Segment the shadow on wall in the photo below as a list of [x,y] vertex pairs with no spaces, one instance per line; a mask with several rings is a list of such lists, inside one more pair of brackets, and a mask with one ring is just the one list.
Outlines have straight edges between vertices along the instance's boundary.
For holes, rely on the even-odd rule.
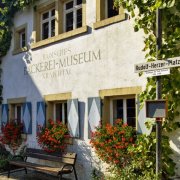
[[180,128],[177,129],[177,130],[171,133],[169,137],[170,137],[170,145],[173,151],[172,159],[173,157],[173,159],[176,163],[176,167],[175,172],[176,172],[176,176],[180,179]]
[[[31,50],[30,45],[33,40],[30,40],[28,47],[28,51],[23,53],[16,54],[13,57],[10,50],[2,63],[3,71],[2,77],[2,81],[4,89],[3,90],[4,104],[7,104],[6,99],[17,99],[21,97],[26,97],[26,101],[30,102],[32,104],[31,109],[32,113],[31,115],[32,124],[31,128],[33,132],[28,135],[28,146],[34,148],[39,146],[36,141],[37,127],[37,121],[40,125],[44,125],[46,121],[46,117],[45,106],[43,108],[43,102],[45,105],[44,98],[44,93],[54,94],[50,92],[61,93],[65,92],[57,92],[55,88],[51,85],[52,81],[56,81],[58,79],[48,79],[48,80],[44,78],[42,72],[38,72],[39,66],[35,65],[39,62],[36,62],[36,54],[43,57],[43,53],[46,53],[46,48],[41,51],[39,49]],[[85,102],[78,102],[79,106],[79,118],[80,134],[80,138],[84,140],[84,126],[85,106]],[[25,70],[29,65],[33,67],[37,73],[29,73]],[[5,118],[6,123],[8,119],[8,110],[5,114],[4,112],[1,120]],[[24,123],[29,126],[29,121]],[[58,83],[56,82],[56,86],[58,87]],[[39,118],[39,123],[38,121]]]

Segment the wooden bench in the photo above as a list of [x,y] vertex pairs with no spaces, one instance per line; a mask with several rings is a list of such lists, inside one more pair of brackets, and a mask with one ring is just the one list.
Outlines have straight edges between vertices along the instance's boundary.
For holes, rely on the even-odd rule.
[[[74,170],[75,179],[78,180],[75,168],[75,166],[77,155],[76,153],[48,153],[42,150],[38,149],[27,148],[25,153],[24,156],[14,156],[9,162],[8,179],[10,176],[12,166],[16,166],[24,168],[24,169],[27,175],[27,168],[29,168],[33,169],[37,171],[44,172],[48,172],[55,175],[59,177],[59,179],[62,179],[62,175],[72,173]],[[56,167],[46,164],[47,165],[42,165],[35,163],[27,162],[28,157],[29,158],[33,158],[37,159],[46,160],[53,162],[59,162],[60,165]]]

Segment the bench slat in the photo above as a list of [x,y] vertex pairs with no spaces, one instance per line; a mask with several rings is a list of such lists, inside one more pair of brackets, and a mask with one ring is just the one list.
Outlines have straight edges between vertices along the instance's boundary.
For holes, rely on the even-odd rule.
[[10,161],[8,162],[12,165],[16,165],[17,166],[30,168],[41,171],[46,171],[44,172],[48,171],[49,172],[58,174],[59,172],[68,173],[72,172],[72,168],[65,167],[62,171],[62,169],[64,165],[63,163],[61,166],[57,167],[52,167],[38,164],[30,163],[31,162],[16,161]]
[[36,153],[26,153],[27,158],[28,157],[41,159],[46,160],[58,162],[60,162],[72,165],[75,163],[75,159],[69,158],[65,158],[51,155],[47,155]]
[[70,158],[74,159],[72,158],[76,158],[76,153],[68,153],[54,152],[50,153],[40,149],[37,149],[27,148],[26,153],[29,153],[27,154],[32,153],[38,154],[49,155],[56,156],[59,157]]

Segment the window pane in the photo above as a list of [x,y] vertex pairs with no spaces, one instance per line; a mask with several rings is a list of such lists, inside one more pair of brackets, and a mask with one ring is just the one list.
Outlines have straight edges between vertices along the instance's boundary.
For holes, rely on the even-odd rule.
[[62,103],[57,103],[56,106],[56,121],[62,121]]
[[116,104],[117,110],[117,118],[123,119],[123,100],[117,100],[117,106]]
[[73,8],[73,1],[66,3],[66,10]]
[[127,107],[135,107],[135,99],[127,99]]
[[55,36],[55,19],[51,21],[51,37]]
[[77,25],[76,26],[77,28],[82,27],[82,9],[78,9],[80,10],[77,10]]
[[113,100],[113,122],[114,124],[116,120],[119,119],[123,119],[123,100]]
[[134,127],[135,127],[135,119],[136,115],[135,104],[135,99],[127,99],[127,121],[128,125],[130,125]]
[[108,14],[108,18],[115,16],[119,14],[117,9],[116,9],[112,6],[114,6],[114,4],[113,0],[108,0],[108,8],[107,12]]
[[77,5],[78,5],[82,4],[82,0],[77,0]]
[[17,106],[16,108],[17,112],[17,117],[16,117],[18,121],[21,121],[21,106]]
[[54,8],[51,12],[51,16],[55,16],[55,10]]
[[136,125],[136,120],[137,119],[133,118],[128,117],[127,120],[127,124],[130,126],[135,127]]
[[65,120],[65,124],[67,124],[67,118],[68,120],[67,115],[67,103],[64,103],[64,112]]
[[42,39],[47,39],[48,38],[49,28],[49,23],[47,22],[45,23],[43,23],[42,26]]
[[25,32],[21,32],[20,35],[20,46],[21,48],[25,47],[26,43],[25,34]]
[[72,30],[73,30],[73,12],[69,12],[71,13],[66,14],[66,32]]
[[44,20],[48,18],[49,18],[49,12],[44,13],[42,16],[43,21]]

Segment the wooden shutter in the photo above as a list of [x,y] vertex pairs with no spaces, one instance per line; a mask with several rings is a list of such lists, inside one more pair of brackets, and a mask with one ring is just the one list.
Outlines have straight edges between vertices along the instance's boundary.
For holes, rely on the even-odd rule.
[[23,132],[27,134],[32,134],[32,106],[31,102],[27,102],[23,104],[23,116],[22,120],[23,126]]
[[101,118],[101,101],[100,97],[92,97],[88,98],[88,137],[91,138],[91,132],[95,131],[95,127],[96,127],[100,124]]
[[37,132],[39,132],[40,128],[41,127],[45,127],[46,122],[45,107],[45,102],[43,101],[41,102],[37,102],[37,115],[36,124]]
[[74,137],[78,137],[80,136],[79,129],[79,120],[78,105],[78,99],[71,99],[73,100],[68,100],[67,104],[68,108],[68,128],[71,136]]
[[2,104],[1,108],[2,107],[1,119],[2,127],[1,125],[2,128],[7,124],[8,120],[8,104]]

